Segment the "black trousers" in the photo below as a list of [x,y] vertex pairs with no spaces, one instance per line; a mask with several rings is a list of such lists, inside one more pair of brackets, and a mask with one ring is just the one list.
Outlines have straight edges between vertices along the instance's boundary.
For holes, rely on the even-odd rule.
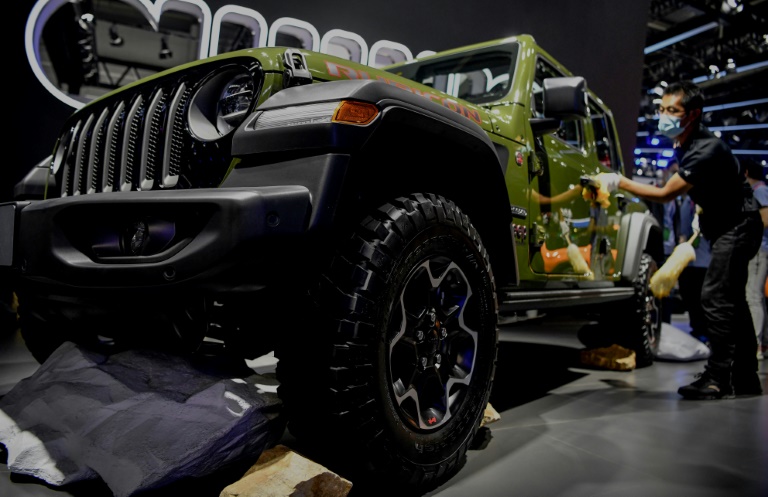
[[744,220],[712,242],[711,261],[706,273],[702,288],[701,305],[706,318],[712,352],[708,360],[707,369],[715,376],[725,380],[732,371],[734,376],[754,374],[757,370],[756,347],[756,337],[746,297],[747,268],[749,261],[759,250],[763,229],[759,214],[755,213],[746,216]]
[[701,303],[701,297],[704,279],[707,269],[706,267],[690,266],[689,264],[682,272],[679,278],[679,290],[685,309],[688,313],[691,330],[692,335],[698,338],[705,338],[709,341],[709,335],[706,322]]

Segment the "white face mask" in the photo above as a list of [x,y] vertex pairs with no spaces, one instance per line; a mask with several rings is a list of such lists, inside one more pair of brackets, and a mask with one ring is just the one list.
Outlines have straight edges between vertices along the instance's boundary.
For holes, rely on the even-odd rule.
[[682,134],[686,127],[680,127],[681,118],[677,117],[673,117],[667,114],[661,114],[659,117],[658,130],[664,135],[670,138],[675,138],[681,134]]

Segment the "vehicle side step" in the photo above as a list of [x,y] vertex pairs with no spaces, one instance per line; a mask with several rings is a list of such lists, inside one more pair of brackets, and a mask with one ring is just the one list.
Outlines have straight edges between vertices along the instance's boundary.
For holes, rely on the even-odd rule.
[[503,291],[499,294],[500,299],[499,310],[501,312],[520,310],[552,308],[578,306],[626,299],[632,297],[634,290],[630,287],[617,288],[610,288],[579,289],[569,290],[537,290]]

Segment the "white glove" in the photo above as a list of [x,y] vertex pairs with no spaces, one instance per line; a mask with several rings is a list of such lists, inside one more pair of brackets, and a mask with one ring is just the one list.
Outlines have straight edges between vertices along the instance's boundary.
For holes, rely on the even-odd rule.
[[618,188],[621,176],[620,174],[616,173],[599,173],[596,178],[600,183],[603,188],[610,193],[615,192]]

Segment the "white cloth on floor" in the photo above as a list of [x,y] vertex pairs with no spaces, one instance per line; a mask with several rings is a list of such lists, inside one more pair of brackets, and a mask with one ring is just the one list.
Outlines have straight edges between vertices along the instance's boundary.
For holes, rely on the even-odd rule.
[[655,358],[661,360],[686,362],[707,359],[711,353],[709,348],[702,342],[688,333],[668,323],[662,323],[661,337]]

